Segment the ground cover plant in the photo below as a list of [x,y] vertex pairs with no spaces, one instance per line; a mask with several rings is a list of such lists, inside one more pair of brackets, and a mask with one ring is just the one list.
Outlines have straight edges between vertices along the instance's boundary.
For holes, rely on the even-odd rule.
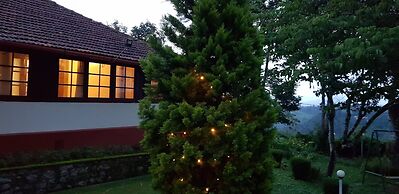
[[[350,160],[342,159],[338,159],[337,164],[337,169],[342,169],[346,172],[346,176],[344,179],[344,183],[349,185],[349,193],[355,194],[394,194],[399,188],[388,184],[387,187],[386,192],[384,193],[381,180],[373,176],[366,176],[365,184],[362,184],[362,171],[360,167],[363,161],[359,159]],[[127,194],[134,193],[157,194],[161,193],[151,189],[151,183],[152,181],[151,176],[143,176],[145,177],[140,177],[91,186],[82,188],[78,188],[59,192],[56,194],[100,194],[104,193],[111,194]],[[323,193],[323,187],[324,179],[317,180],[311,182],[299,180],[295,180],[292,174],[289,163],[287,167],[277,168],[273,169],[273,177],[274,179],[272,187],[272,194],[319,194]],[[328,157],[321,155],[316,155],[311,162],[317,168],[325,168],[328,161]],[[337,183],[338,179],[334,176],[332,179]],[[288,163],[288,160],[283,160],[283,163]]]
[[42,164],[56,162],[89,158],[98,158],[110,156],[129,154],[142,152],[142,150],[136,147],[119,145],[121,146],[114,145],[116,146],[98,147],[96,148],[92,147],[88,147],[80,148],[65,150],[51,150],[45,151],[27,152],[23,152],[8,154],[0,155],[0,168],[7,168],[12,167],[29,165],[38,164]]

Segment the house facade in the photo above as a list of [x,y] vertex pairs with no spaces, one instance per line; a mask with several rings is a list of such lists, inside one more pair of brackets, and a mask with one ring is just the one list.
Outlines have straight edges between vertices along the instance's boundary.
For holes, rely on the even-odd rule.
[[1,0],[0,5],[0,154],[4,153],[50,149],[64,149],[87,146],[126,145],[137,145],[144,133],[138,129],[139,122],[138,113],[138,102],[144,95],[143,87],[145,83],[144,75],[138,61],[147,55],[148,49],[146,43],[131,39],[131,37],[102,24],[61,6],[49,0]]

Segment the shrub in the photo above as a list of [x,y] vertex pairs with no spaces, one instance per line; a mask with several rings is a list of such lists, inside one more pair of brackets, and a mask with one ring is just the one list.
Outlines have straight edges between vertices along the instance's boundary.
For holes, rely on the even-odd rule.
[[100,148],[79,148],[68,150],[57,150],[34,152],[26,152],[16,153],[4,155],[0,155],[0,168],[28,165],[33,164],[44,163],[48,163],[69,160],[81,159],[85,158],[104,157],[106,156],[117,155],[135,153],[139,152],[140,150],[136,148],[129,146],[125,146],[120,145],[116,146],[111,146]]
[[318,179],[320,176],[320,170],[313,167],[312,168],[311,162],[310,160],[303,158],[299,157],[295,157],[291,159],[291,166],[294,178],[298,180],[300,180],[309,181]]
[[[323,188],[324,194],[338,194],[339,192],[339,186],[338,179],[328,178],[323,180]],[[347,183],[343,183],[343,194],[345,194],[349,193],[349,185]]]
[[316,132],[315,133],[313,137],[313,141],[315,142],[316,149],[317,151],[325,154],[329,153],[329,146],[328,141],[326,141],[328,137],[328,132],[327,130],[323,130],[319,129],[314,131]]
[[312,166],[310,172],[309,176],[309,180],[317,180],[320,176],[320,169],[317,169],[313,167]]
[[399,168],[393,165],[391,160],[387,157],[382,157],[380,158],[371,158],[367,163],[366,170],[381,174],[388,176],[399,176]]
[[295,157],[291,159],[291,166],[294,178],[298,180],[308,180],[310,176],[311,170],[311,161],[303,158]]
[[277,149],[273,149],[272,151],[271,149],[271,153],[273,157],[273,158],[277,163],[279,169],[281,166],[282,160],[286,153],[284,150]]

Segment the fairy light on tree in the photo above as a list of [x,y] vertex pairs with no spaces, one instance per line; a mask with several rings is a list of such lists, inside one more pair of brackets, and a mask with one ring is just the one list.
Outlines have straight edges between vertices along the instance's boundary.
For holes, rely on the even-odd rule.
[[[270,193],[271,173],[271,165],[268,161],[268,149],[272,135],[271,128],[277,117],[273,102],[263,89],[260,78],[263,53],[261,37],[251,15],[248,0],[199,0],[195,1],[172,0],[180,18],[169,16],[165,18],[164,32],[169,38],[182,52],[176,53],[166,46],[159,45],[157,41],[151,41],[153,53],[142,62],[143,69],[148,80],[158,80],[157,87],[145,87],[146,96],[140,103],[141,128],[146,130],[142,146],[150,153],[151,171],[155,188],[166,193],[266,193]],[[154,100],[160,104],[153,106]]]

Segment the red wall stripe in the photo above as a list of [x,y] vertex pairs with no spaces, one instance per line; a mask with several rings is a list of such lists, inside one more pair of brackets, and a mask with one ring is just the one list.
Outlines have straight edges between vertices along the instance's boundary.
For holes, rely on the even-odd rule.
[[21,133],[19,134],[6,134],[0,135],[0,154],[3,154],[19,152],[27,152],[44,150],[63,149],[67,149],[83,147],[98,147],[114,145],[122,145],[139,146],[139,143],[142,139],[144,134],[142,130],[135,126],[129,127],[108,128],[94,129],[88,129],[74,130],[50,132]]

